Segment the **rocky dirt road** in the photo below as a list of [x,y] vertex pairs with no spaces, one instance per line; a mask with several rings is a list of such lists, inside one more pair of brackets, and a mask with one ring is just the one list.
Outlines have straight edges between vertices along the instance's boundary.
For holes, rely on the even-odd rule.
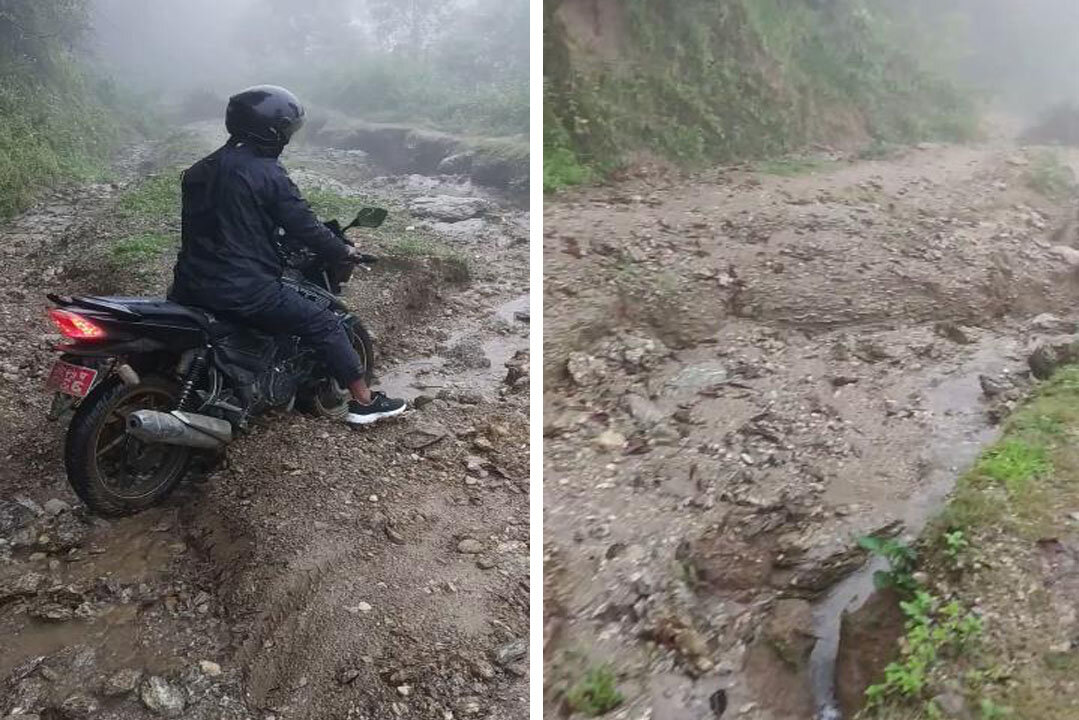
[[831,154],[760,168],[728,168],[688,181],[647,178],[551,199],[545,209],[544,599],[545,705],[551,714],[584,707],[611,678],[624,699],[611,718],[686,720],[721,717],[769,720],[832,717],[833,669],[839,613],[872,587],[857,536],[916,533],[1026,383],[1025,348],[1040,336],[1075,331],[1079,259],[1075,194],[1051,197],[1044,180],[1079,166],[1079,154],[995,142],[979,146],[920,146],[875,159]]
[[[47,290],[161,294],[174,251],[169,249],[135,274],[94,259],[124,256],[98,250],[114,241],[125,200],[151,175],[206,148],[214,138],[199,126],[194,132],[134,148],[117,169],[116,182],[62,190],[0,229],[0,687],[0,717],[127,718],[520,718],[528,704],[528,279],[527,212],[514,202],[452,177],[382,176],[361,154],[324,148],[291,148],[285,160],[304,189],[321,188],[345,204],[389,203],[395,218],[388,233],[371,232],[359,242],[386,261],[346,290],[377,339],[383,385],[412,399],[415,409],[398,422],[361,432],[296,414],[274,414],[231,447],[226,467],[184,485],[165,506],[128,519],[106,521],[89,516],[67,489],[61,460],[63,425],[45,421],[49,400],[40,389],[58,339],[43,316]],[[170,220],[150,218],[148,226],[167,230]]]

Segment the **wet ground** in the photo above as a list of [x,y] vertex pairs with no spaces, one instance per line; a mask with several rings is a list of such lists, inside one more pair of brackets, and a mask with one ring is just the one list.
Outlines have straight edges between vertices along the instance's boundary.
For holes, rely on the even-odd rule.
[[[1067,327],[1079,290],[1070,256],[1076,216],[1073,202],[1042,197],[1028,186],[1039,151],[998,142],[966,147],[927,145],[878,160],[836,154],[812,158],[813,171],[785,178],[733,167],[688,181],[655,177],[556,198],[545,207],[545,386],[565,388],[545,397],[545,702],[549,713],[570,710],[566,697],[592,667],[610,666],[626,699],[614,717],[710,719],[722,703],[727,716],[766,719],[828,717],[838,612],[864,598],[871,573],[857,537],[916,533],[1024,385],[1026,350],[1036,339]],[[1076,154],[1057,150],[1064,162],[1079,165]],[[810,624],[819,643],[799,635]]]
[[[292,148],[287,159],[299,184],[387,205],[401,219],[416,197],[482,197],[486,210],[467,224],[418,217],[397,223],[393,236],[372,232],[358,242],[388,261],[349,285],[346,294],[377,340],[382,388],[412,400],[416,408],[397,422],[360,431],[292,413],[269,416],[229,449],[229,463],[211,475],[183,485],[165,505],[132,518],[105,521],[88,515],[66,488],[61,459],[63,426],[44,420],[49,401],[41,389],[57,337],[46,324],[44,292],[109,284],[124,292],[160,294],[172,260],[168,252],[137,278],[84,261],[96,246],[113,241],[115,204],[140,177],[175,162],[176,149],[150,143],[133,147],[118,164],[116,183],[61,190],[0,229],[0,418],[0,707],[0,713],[42,713],[51,717],[138,718],[521,717],[527,707],[528,525],[528,276],[527,213],[516,203],[452,178],[384,177],[360,155],[323,148]],[[423,255],[432,242],[469,268],[468,278],[448,277],[439,262]],[[193,157],[215,140],[216,129],[197,126],[179,155]]]

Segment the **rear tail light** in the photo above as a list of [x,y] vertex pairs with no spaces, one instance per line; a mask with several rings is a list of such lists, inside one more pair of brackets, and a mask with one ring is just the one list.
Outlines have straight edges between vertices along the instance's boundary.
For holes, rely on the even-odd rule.
[[48,311],[51,318],[63,335],[69,339],[78,340],[91,340],[104,338],[106,334],[104,329],[89,319],[73,312],[55,308]]

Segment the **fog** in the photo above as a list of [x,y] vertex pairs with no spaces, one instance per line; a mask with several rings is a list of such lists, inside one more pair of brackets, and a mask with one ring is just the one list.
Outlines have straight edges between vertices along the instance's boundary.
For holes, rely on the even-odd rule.
[[255,83],[285,84],[306,101],[374,120],[411,121],[452,130],[513,134],[527,131],[528,35],[528,0],[309,0],[304,3],[285,0],[92,0],[93,21],[92,50],[108,72],[127,85],[172,105],[208,91],[220,97]]
[[1008,109],[1025,113],[1036,112],[1050,105],[1065,102],[1079,102],[1079,2],[1075,0],[960,0],[959,6],[965,17],[970,51],[962,66],[962,72]]
[[908,44],[930,68],[955,77],[978,90],[993,107],[1019,115],[1036,114],[1049,106],[1065,102],[1079,102],[1079,0],[881,0],[897,17],[907,19],[896,31],[899,42]]

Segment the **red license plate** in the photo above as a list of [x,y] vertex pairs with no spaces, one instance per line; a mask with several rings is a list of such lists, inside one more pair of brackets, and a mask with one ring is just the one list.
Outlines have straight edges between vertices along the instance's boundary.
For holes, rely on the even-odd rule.
[[87,396],[99,371],[59,360],[53,366],[46,384],[46,389],[55,390],[68,395],[81,398]]

